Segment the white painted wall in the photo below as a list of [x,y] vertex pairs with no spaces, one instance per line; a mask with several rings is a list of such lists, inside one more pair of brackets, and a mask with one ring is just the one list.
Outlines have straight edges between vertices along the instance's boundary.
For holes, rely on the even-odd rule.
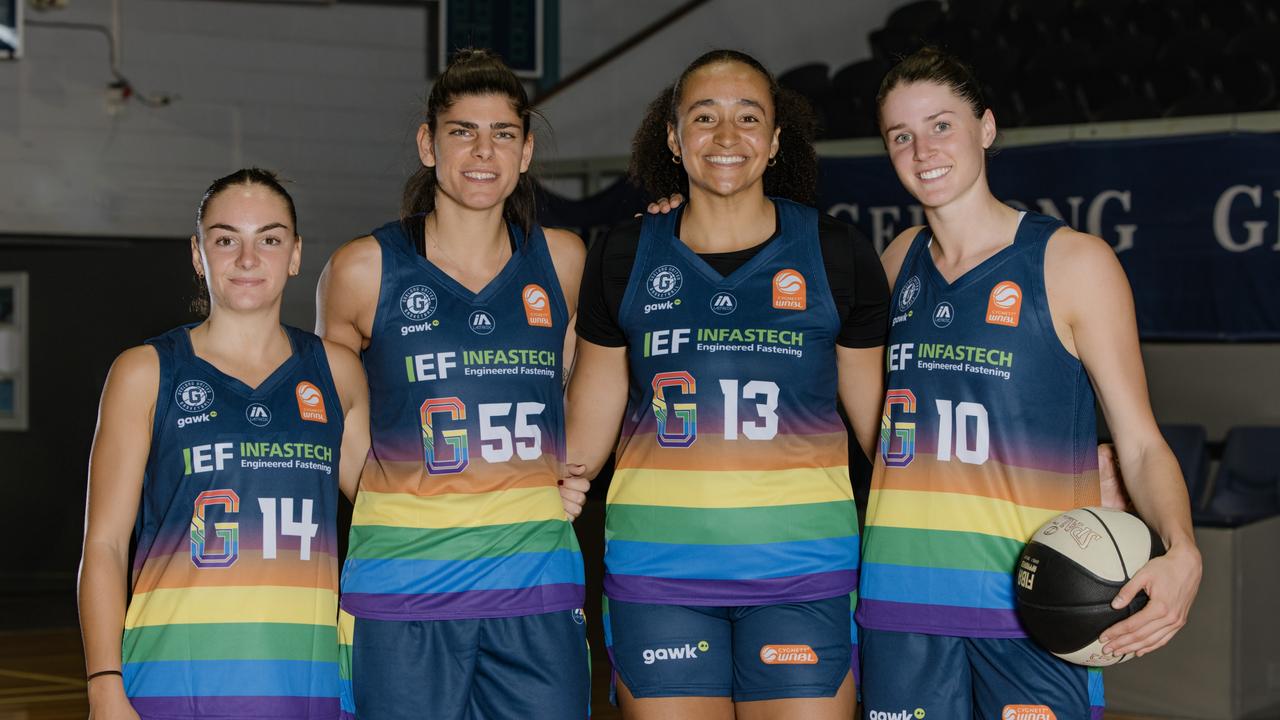
[[[277,169],[291,179],[305,245],[304,274],[292,283],[285,300],[285,320],[309,328],[313,321],[313,289],[319,269],[334,247],[396,215],[401,184],[417,162],[412,140],[424,91],[425,16],[421,8],[340,5],[322,6],[157,0],[122,1],[122,71],[143,92],[168,91],[181,96],[171,107],[152,109],[133,101],[115,117],[105,112],[104,89],[110,79],[106,41],[97,33],[27,26],[25,59],[0,66],[0,232],[106,236],[189,237],[199,196],[213,179],[247,164]],[[28,14],[28,18],[110,24],[110,1],[73,0],[66,11]]]
[[[285,320],[308,328],[313,322],[313,287],[322,262],[337,245],[396,215],[401,184],[417,163],[412,143],[425,93],[425,10],[418,8],[345,3],[317,6],[182,0],[122,0],[122,70],[142,92],[174,92],[181,98],[168,108],[151,109],[133,101],[114,117],[105,111],[105,85],[110,80],[105,39],[97,33],[27,26],[25,59],[0,65],[0,233],[188,237],[199,195],[212,179],[247,164],[277,169],[291,180],[306,246],[304,271],[286,293]],[[546,109],[555,134],[540,146],[542,158],[625,154],[646,102],[694,56],[716,45],[746,49],[779,72],[811,59],[840,64],[867,54],[865,33],[882,22],[892,0],[838,4],[813,0],[714,0],[553,101]],[[567,74],[680,4],[682,0],[627,3],[610,0],[562,0],[562,74]],[[29,14],[29,19],[111,24],[110,1],[72,0],[66,10]]]

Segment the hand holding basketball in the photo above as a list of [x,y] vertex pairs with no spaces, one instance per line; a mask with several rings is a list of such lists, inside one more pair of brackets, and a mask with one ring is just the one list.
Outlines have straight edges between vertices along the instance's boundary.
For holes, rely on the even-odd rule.
[[1100,638],[1108,652],[1117,655],[1136,653],[1139,657],[1165,645],[1186,622],[1189,610],[1197,592],[1201,575],[1201,557],[1193,543],[1175,543],[1163,556],[1154,558],[1140,569],[1129,582],[1124,585],[1112,602],[1112,607],[1118,609],[1127,606],[1142,590],[1151,598],[1141,611],[1107,629]]

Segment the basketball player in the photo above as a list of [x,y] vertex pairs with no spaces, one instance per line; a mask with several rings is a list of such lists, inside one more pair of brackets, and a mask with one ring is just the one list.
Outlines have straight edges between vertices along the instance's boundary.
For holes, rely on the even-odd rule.
[[362,477],[342,580],[342,608],[354,618],[343,632],[354,632],[346,710],[365,718],[518,718],[522,720],[582,718],[588,714],[589,682],[583,605],[584,569],[576,539],[557,489],[564,457],[563,375],[584,251],[581,240],[569,232],[539,228],[533,221],[533,181],[526,175],[534,148],[529,101],[519,80],[496,56],[485,51],[461,51],[432,87],[417,141],[422,166],[405,187],[404,216],[337,250],[322,277],[318,295],[318,329],[326,338],[361,352],[371,390],[372,455]]
[[[349,350],[279,323],[280,303],[286,279],[298,272],[302,252],[292,199],[271,173],[248,168],[214,181],[202,199],[191,244],[192,264],[209,289],[209,316],[201,323],[176,329],[122,353],[113,364],[104,389],[90,464],[86,528],[79,594],[92,718],[337,718],[339,713],[336,492],[352,496],[368,446],[366,385],[358,360]],[[128,608],[125,603],[131,530],[138,536]]]
[[1101,675],[1059,660],[1026,639],[1014,614],[1012,570],[1021,547],[1039,525],[1063,510],[1100,503],[1094,408],[1095,390],[1113,436],[1125,484],[1139,513],[1162,536],[1169,552],[1146,565],[1121,591],[1112,606],[1125,607],[1141,590],[1151,597],[1145,609],[1103,633],[1106,652],[1144,654],[1163,645],[1184,623],[1200,578],[1200,559],[1191,531],[1188,498],[1175,460],[1158,431],[1148,402],[1130,290],[1112,249],[1098,238],[1073,231],[1051,217],[1014,210],[995,199],[987,184],[984,155],[996,136],[995,121],[967,67],[928,48],[908,57],[886,75],[879,94],[880,128],[898,178],[923,207],[929,225],[904,231],[882,256],[893,289],[883,430],[868,509],[857,619],[862,630],[863,703],[870,715],[908,711],[929,718],[992,717],[1101,718]]
[[856,231],[799,203],[813,203],[817,166],[812,144],[813,121],[802,101],[783,92],[756,59],[725,49],[702,55],[652,105],[635,138],[632,171],[655,197],[683,190],[690,199],[680,211],[623,225],[592,249],[584,272],[578,355],[568,394],[571,485],[598,473],[621,429],[606,523],[606,625],[618,696],[626,718],[849,718],[856,694],[851,669],[851,595],[857,582],[857,519],[848,471],[847,435],[836,409],[843,403],[864,452],[870,452],[881,396],[881,363],[887,289],[873,248]]

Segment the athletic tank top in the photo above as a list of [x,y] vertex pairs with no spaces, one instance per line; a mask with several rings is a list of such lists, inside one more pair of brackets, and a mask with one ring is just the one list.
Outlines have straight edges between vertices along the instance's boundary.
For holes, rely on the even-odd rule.
[[342,607],[356,617],[393,620],[420,620],[510,617],[582,607],[584,579],[580,550],[557,489],[564,458],[562,355],[568,314],[542,230],[536,226],[527,239],[513,226],[514,247],[510,261],[480,293],[471,292],[418,254],[400,222],[392,222],[373,232],[383,255],[381,287],[370,344],[362,356],[370,387],[372,453],[362,475],[343,573]]
[[847,466],[847,433],[838,415],[835,338],[841,328],[819,253],[816,210],[775,198],[780,234],[740,269],[723,278],[675,236],[677,213],[644,218],[634,269],[618,317],[629,342],[630,392],[607,503],[605,592],[611,599],[643,603],[730,606],[797,602],[849,594],[856,585],[858,550],[856,513]]
[[338,714],[337,567],[336,518],[339,458],[344,417],[321,340],[309,333],[286,326],[294,353],[255,389],[227,375],[194,355],[186,326],[147,341],[159,354],[160,378],[151,445],[136,524],[137,549],[123,641],[123,677],[126,693],[141,717],[337,718]]
[[931,234],[926,227],[914,239],[898,276],[892,299],[886,401],[866,520],[864,554],[857,619],[863,628],[972,637],[1024,637],[1014,609],[1014,565],[1024,544],[1041,524],[1066,509],[1099,504],[1094,395],[1082,364],[1061,345],[1051,321],[1044,284],[1045,249],[1049,238],[1063,223],[1044,215],[1024,214],[1013,243],[948,285],[937,270],[930,255]]

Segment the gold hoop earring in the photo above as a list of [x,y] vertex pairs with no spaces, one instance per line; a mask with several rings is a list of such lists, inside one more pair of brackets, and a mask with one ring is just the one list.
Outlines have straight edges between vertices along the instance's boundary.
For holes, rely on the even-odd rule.
[[673,154],[672,159],[673,164],[680,165],[682,164],[682,160],[680,156],[676,155]]

